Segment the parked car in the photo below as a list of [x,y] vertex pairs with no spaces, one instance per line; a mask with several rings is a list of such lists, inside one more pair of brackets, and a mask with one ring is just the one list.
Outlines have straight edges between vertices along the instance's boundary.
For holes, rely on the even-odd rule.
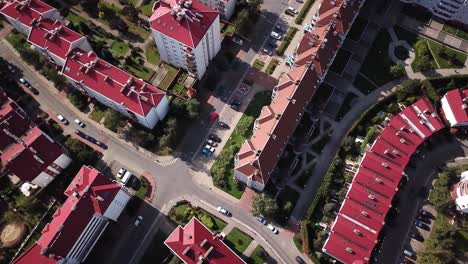
[[211,134],[210,134],[208,138],[213,141],[219,143],[222,141],[221,138],[220,139],[217,135]]
[[265,48],[262,50],[263,53],[269,56],[272,56],[273,55],[273,51]]
[[284,28],[279,25],[276,25],[274,28],[275,31],[279,33],[285,33],[285,32]]
[[267,222],[263,217],[259,216],[256,217],[257,221],[259,221],[261,224],[266,225],[267,223]]
[[201,152],[203,152],[201,153],[207,156],[210,157],[213,155],[213,152],[212,152],[207,149],[203,148]]
[[80,131],[81,130],[76,130],[75,133],[79,136],[85,138],[86,138],[87,135]]
[[272,31],[270,35],[273,39],[280,40],[282,38],[281,34],[278,33],[274,31],[273,32]]
[[278,234],[279,233],[278,229],[271,224],[268,224],[267,227],[269,229],[275,234]]
[[234,42],[239,45],[243,45],[243,40],[242,39],[237,37],[233,37],[232,40]]
[[20,78],[19,80],[21,84],[22,83],[24,86],[29,87],[30,85],[30,83],[26,80],[24,78]]
[[231,106],[234,105],[240,106],[241,104],[241,102],[239,100],[235,99],[231,101]]
[[135,227],[138,227],[143,219],[143,217],[142,216],[138,216],[134,224]]
[[429,226],[428,226],[422,222],[418,220],[416,220],[415,223],[416,226],[424,230],[428,231],[430,230]]
[[231,212],[230,212],[225,209],[221,207],[217,207],[217,211],[227,216],[232,216]]
[[295,260],[296,260],[297,263],[302,264],[306,264],[306,263],[300,256],[296,256]]
[[411,238],[412,238],[420,242],[424,242],[424,237],[420,234],[415,232],[411,234]]
[[431,224],[430,218],[429,220],[428,218],[421,215],[418,215],[417,217],[417,221],[418,220],[424,223],[429,225],[430,224]]
[[271,40],[267,42],[267,46],[273,49],[276,49],[278,46],[275,39],[271,39]]
[[207,145],[208,144],[213,147],[217,147],[218,143],[217,143],[212,140],[208,139],[207,141]]
[[288,7],[285,11],[285,13],[289,15],[294,16],[298,14],[298,10],[296,8],[292,7]]
[[122,169],[118,169],[120,170],[118,171],[116,177],[117,175],[117,178],[121,179],[123,176],[127,171],[125,168],[120,168]]
[[404,255],[414,260],[416,259],[416,256],[414,252],[410,251],[405,249],[403,253]]
[[423,209],[420,209],[419,211],[419,215],[429,218],[433,219],[434,217],[431,213]]
[[234,110],[238,111],[239,110],[239,106],[237,105],[230,105],[230,107]]
[[107,149],[109,147],[107,145],[101,142],[96,140],[95,144],[99,146],[104,149]]
[[228,125],[225,123],[220,121],[219,123],[218,121],[218,126],[224,129],[230,129],[229,125]]
[[78,119],[76,119],[73,121],[81,127],[84,128],[85,126],[85,124]]
[[69,124],[68,120],[61,115],[58,115],[57,117],[63,124],[68,125]]
[[206,145],[205,145],[204,149],[209,150],[207,151],[214,152],[215,150],[216,149],[208,144]]
[[300,3],[304,3],[304,0],[296,0],[296,2]]

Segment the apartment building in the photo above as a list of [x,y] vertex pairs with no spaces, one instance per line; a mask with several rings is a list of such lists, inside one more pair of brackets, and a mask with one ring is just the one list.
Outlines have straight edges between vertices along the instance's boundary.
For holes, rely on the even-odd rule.
[[451,127],[456,128],[464,127],[468,125],[468,90],[454,89],[449,91],[445,94],[441,100],[442,109],[441,109],[446,120],[449,122]]
[[448,21],[453,21],[462,24],[468,24],[468,0],[400,0],[401,2],[409,4],[413,4],[418,5],[423,7],[429,11],[435,16]]
[[237,5],[237,0],[197,0],[200,2],[220,12],[221,18],[228,20],[231,18],[235,11],[236,3]]
[[220,22],[220,16],[219,12],[197,1],[187,0],[158,0],[154,6],[154,12],[150,19],[153,34],[160,56],[161,60],[180,68],[184,69],[197,78],[201,79],[205,72],[210,62],[220,50],[221,43]]

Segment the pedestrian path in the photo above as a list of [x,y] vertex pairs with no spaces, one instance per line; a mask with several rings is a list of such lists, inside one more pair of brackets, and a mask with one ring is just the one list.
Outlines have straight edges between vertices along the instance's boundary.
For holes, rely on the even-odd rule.
[[243,255],[247,257],[250,257],[258,245],[258,242],[254,240],[253,240],[245,250],[244,249]]

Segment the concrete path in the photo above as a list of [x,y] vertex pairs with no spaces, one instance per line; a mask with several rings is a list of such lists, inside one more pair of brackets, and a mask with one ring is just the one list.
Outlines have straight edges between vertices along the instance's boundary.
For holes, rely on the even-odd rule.
[[255,240],[253,240],[245,250],[244,249],[243,255],[247,257],[250,257],[251,255],[258,245],[257,241]]

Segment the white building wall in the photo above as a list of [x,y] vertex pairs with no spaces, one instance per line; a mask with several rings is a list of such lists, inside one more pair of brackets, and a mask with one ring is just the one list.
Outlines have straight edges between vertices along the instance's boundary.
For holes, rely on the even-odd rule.
[[[200,2],[212,8],[221,12],[223,18],[228,20],[229,19],[230,19],[234,12],[237,0],[197,0]],[[220,5],[222,6],[223,3],[224,5],[224,10],[220,9]]]
[[[234,14],[235,8],[237,1],[238,0],[225,0],[228,2],[224,4],[226,5],[225,6],[224,17],[226,20],[229,20],[232,16]],[[222,1],[224,0],[220,0]]]
[[31,27],[27,26],[19,21],[8,16],[5,16],[10,24],[19,32],[27,36],[29,35],[31,31]]
[[63,59],[60,57],[52,53],[46,49],[43,49],[40,47],[31,42],[29,42],[36,51],[42,54],[48,59],[52,60],[56,64],[61,67],[65,64],[65,59]]
[[159,120],[163,120],[167,114],[169,110],[169,102],[167,96],[165,95],[161,100],[157,107],[152,109],[151,111],[155,110],[159,118]]
[[72,50],[76,48],[78,48],[86,52],[92,51],[92,48],[88,41],[86,37],[83,37],[78,40],[72,43],[70,50]]
[[112,202],[106,210],[103,216],[114,221],[118,221],[117,220],[128,203],[131,197],[124,189],[121,189],[114,198]]
[[236,170],[234,170],[234,177],[239,181],[245,183],[248,187],[262,192],[265,186],[262,184],[253,180],[249,182],[249,177],[248,177],[242,173]]

